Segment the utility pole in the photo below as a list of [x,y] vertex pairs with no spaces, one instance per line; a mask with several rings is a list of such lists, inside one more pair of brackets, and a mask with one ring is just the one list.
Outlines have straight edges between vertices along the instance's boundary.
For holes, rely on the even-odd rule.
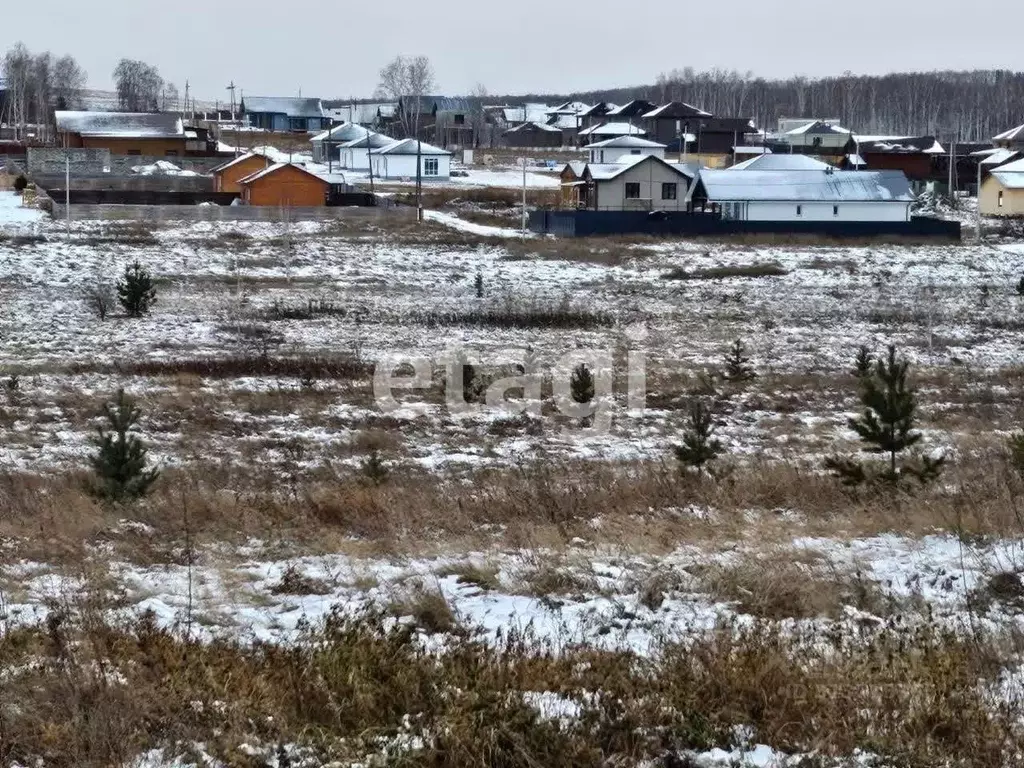
[[981,200],[982,165],[982,159],[979,155],[977,165],[977,184],[976,191],[977,213],[977,240],[980,245],[982,239],[982,223]]
[[527,156],[522,157],[523,176],[522,197],[522,234],[524,238],[526,236],[528,220],[527,203]]
[[237,87],[232,80],[225,90],[228,90],[231,96],[231,118],[232,124],[235,120],[235,92]]
[[66,225],[67,238],[69,242],[71,238],[71,218],[70,195],[70,159],[71,149],[66,147],[66,168],[65,191]]

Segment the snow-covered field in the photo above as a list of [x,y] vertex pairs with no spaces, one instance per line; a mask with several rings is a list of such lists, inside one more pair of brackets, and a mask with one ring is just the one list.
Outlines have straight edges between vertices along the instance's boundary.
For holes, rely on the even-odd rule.
[[[911,360],[919,386],[924,447],[974,471],[1021,424],[1024,246],[1014,242],[920,246],[806,246],[660,241],[561,242],[468,222],[447,211],[429,213],[423,228],[383,231],[318,223],[163,224],[150,230],[125,223],[74,222],[71,232],[0,192],[0,456],[8,473],[51,480],[86,470],[98,405],[121,386],[143,407],[142,432],[170,484],[215,468],[226,484],[210,497],[240,509],[248,497],[234,479],[263,475],[293,510],[340,478],[360,476],[370,445],[379,446],[392,483],[440,477],[471,494],[497,477],[536,465],[561,469],[568,484],[577,462],[629,473],[642,463],[670,462],[694,391],[720,399],[717,428],[735,473],[778,464],[814,474],[823,456],[854,445],[845,420],[856,407],[850,367],[859,344],[879,351],[892,342]],[[981,515],[966,502],[965,471],[926,500],[910,499],[895,517],[856,524],[860,501],[835,493],[842,510],[803,510],[780,486],[742,509],[715,509],[660,494],[636,519],[550,525],[563,539],[538,541],[506,519],[467,544],[427,530],[403,531],[401,545],[365,531],[290,539],[286,527],[261,521],[248,542],[212,540],[201,509],[197,542],[171,542],[146,502],[95,523],[74,559],[60,546],[20,540],[26,528],[6,530],[0,576],[4,627],[37,622],[84,594],[98,567],[118,612],[152,612],[163,626],[188,627],[197,637],[290,642],[303,621],[319,622],[332,611],[398,606],[413,593],[439,594],[459,621],[491,638],[527,626],[555,646],[586,644],[647,654],[659,644],[767,619],[788,630],[810,629],[855,638],[865,625],[935,622],[959,636],[978,629],[1019,634],[1021,612],[1013,594],[978,602],[994,579],[1024,569],[1020,531],[955,532],[953,515]],[[615,406],[608,431],[585,430],[545,391],[538,415],[523,419],[490,405],[454,411],[444,399],[445,362],[461,356],[494,378],[513,374],[517,363],[552,374],[573,367],[574,354],[608,361],[618,378],[602,402]],[[90,297],[137,259],[157,279],[158,303],[146,318],[98,317]],[[397,408],[383,412],[368,371],[382,361],[428,361],[429,385],[399,394]],[[780,766],[790,764],[784,752],[753,742],[747,751],[714,750],[698,756],[704,765]],[[728,388],[714,376],[733,340],[742,339],[759,377],[743,387]],[[775,615],[756,585],[780,570],[793,580],[799,615]],[[646,401],[631,401],[622,380],[629,359],[646,371]],[[678,540],[678,520],[699,521],[700,539]],[[335,360],[361,361],[351,376],[321,364]],[[1007,659],[1006,686],[1020,685],[1017,659]],[[139,759],[139,767],[172,764],[158,751]],[[211,361],[234,361],[215,374]],[[814,600],[815,587],[835,597]],[[283,369],[273,361],[308,363]]]

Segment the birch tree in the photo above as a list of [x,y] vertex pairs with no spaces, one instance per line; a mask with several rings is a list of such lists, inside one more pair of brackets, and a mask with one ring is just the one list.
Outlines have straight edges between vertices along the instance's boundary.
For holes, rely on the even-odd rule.
[[401,54],[382,68],[377,93],[379,97],[402,103],[398,114],[405,136],[419,137],[420,119],[422,111],[422,97],[435,87],[433,68],[428,58],[424,56],[407,57]]

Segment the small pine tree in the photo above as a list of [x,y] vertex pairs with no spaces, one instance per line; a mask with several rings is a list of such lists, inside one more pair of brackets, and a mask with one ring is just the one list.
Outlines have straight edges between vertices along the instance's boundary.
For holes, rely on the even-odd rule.
[[689,404],[687,423],[684,429],[682,445],[672,446],[677,459],[684,468],[694,468],[699,470],[722,453],[723,449],[720,441],[714,437],[714,419],[712,411],[703,401],[695,399]]
[[390,473],[382,458],[379,450],[373,449],[369,454],[362,462],[361,467],[362,474],[371,485],[378,487],[384,485],[388,480]]
[[475,288],[476,298],[481,299],[485,298],[485,287],[483,273],[478,271],[475,278]]
[[1024,276],[1022,276],[1019,281],[1016,288],[1017,293],[1019,296],[1024,297]]
[[[923,483],[935,479],[941,470],[944,460],[922,457],[919,467],[906,462],[901,468],[898,463],[899,456],[919,443],[922,437],[914,428],[916,420],[916,394],[907,379],[909,362],[898,358],[895,346],[889,346],[887,357],[877,361],[872,372],[862,379],[861,401],[864,407],[863,414],[848,421],[849,427],[858,434],[868,453],[887,456],[887,468],[880,478],[894,485],[905,475],[914,476]],[[825,467],[837,474],[846,485],[859,485],[869,477],[864,467],[852,459],[833,457],[826,459]]]
[[122,306],[129,317],[138,318],[148,313],[156,300],[156,290],[150,273],[136,261],[125,269],[123,279],[117,283],[118,298]]
[[750,364],[750,358],[746,356],[746,349],[741,339],[737,339],[724,358],[725,364],[723,376],[729,383],[741,383],[754,379],[757,375]]
[[1024,431],[1013,434],[1008,440],[1007,447],[1011,466],[1024,478]]
[[120,388],[114,403],[104,403],[102,414],[108,424],[98,427],[98,435],[93,441],[98,450],[91,460],[95,476],[92,491],[96,497],[118,502],[139,498],[146,495],[159,475],[159,470],[146,470],[148,451],[141,439],[132,433],[142,413]]
[[863,380],[871,376],[874,360],[872,353],[867,346],[863,345],[859,347],[855,360],[855,364],[853,373],[856,378]]
[[13,187],[16,193],[21,194],[27,189],[29,181],[24,175],[20,175],[14,180]]
[[570,388],[572,399],[579,404],[586,404],[592,401],[595,396],[595,379],[589,368],[585,364],[581,363],[573,369],[570,381]]

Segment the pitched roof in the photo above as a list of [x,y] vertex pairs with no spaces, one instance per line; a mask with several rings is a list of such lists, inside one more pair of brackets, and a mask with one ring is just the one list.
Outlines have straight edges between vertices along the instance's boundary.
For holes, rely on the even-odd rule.
[[290,163],[277,163],[243,178],[238,183],[242,185],[248,185],[256,181],[267,177],[277,173],[286,168],[292,168],[318,180],[325,183],[329,183],[326,179],[311,172],[303,167]]
[[418,151],[417,147],[418,141],[412,138],[399,141],[395,141],[379,149],[373,150],[373,154],[384,155],[436,155],[451,156],[450,152],[424,142],[419,142],[420,146]]
[[615,137],[587,145],[584,149],[607,148],[660,148],[664,149],[666,145],[655,141],[651,141],[634,135],[616,136]]
[[827,163],[818,160],[806,155],[798,154],[762,154],[739,163],[727,169],[733,171],[822,171],[832,167]]
[[863,136],[855,135],[855,140],[859,144],[861,152],[910,153],[944,154],[945,150],[933,136],[922,136],[918,137],[906,136]]
[[549,115],[577,115],[585,113],[591,106],[579,101],[569,101],[550,109],[548,112]]
[[1024,173],[1024,158],[1007,164],[1000,167],[992,173]]
[[243,110],[247,113],[260,113],[283,114],[291,118],[323,118],[325,114],[321,101],[315,98],[300,98],[245,96],[242,101]]
[[1008,189],[1024,189],[1024,173],[1018,172],[1005,172],[1001,169],[992,172],[992,176],[1004,187]]
[[[1008,163],[1012,165],[1009,161],[1018,156],[1020,151],[1006,149],[996,149],[986,153],[987,156],[980,160],[980,165],[987,166],[997,167]],[[976,155],[980,153],[972,153]]]
[[547,124],[555,127],[561,130],[568,129],[575,129],[579,127],[582,114],[570,114],[558,113],[553,115],[547,120]]
[[655,108],[654,104],[644,99],[635,99],[608,112],[608,117],[620,117],[631,118],[645,115]]
[[635,167],[647,162],[654,162],[659,163],[674,171],[688,180],[692,180],[697,173],[696,166],[678,163],[670,163],[654,155],[637,155],[631,156],[618,163],[587,164],[584,170],[589,173],[591,178],[596,181],[607,181],[615,178]]
[[55,114],[58,132],[72,133],[94,138],[184,138],[185,134],[183,123],[179,115],[170,113],[128,113],[106,112],[58,111]]
[[561,133],[561,129],[559,127],[541,122],[536,122],[532,121],[528,122],[522,123],[504,132],[507,134],[520,132],[524,132],[532,129],[555,133]]
[[600,136],[604,137],[623,136],[642,136],[646,135],[646,131],[628,122],[608,122],[589,128],[580,131],[580,137],[591,136]]
[[600,117],[605,115],[618,108],[618,106],[609,102],[598,102],[579,114],[582,117]]
[[217,174],[248,160],[255,158],[262,158],[268,166],[272,164],[269,158],[261,153],[255,152],[248,152],[219,165],[214,168],[209,172],[212,174]]
[[838,125],[835,125],[821,121],[815,120],[786,132],[786,135],[817,135],[840,134],[848,134],[852,132]]
[[678,119],[706,117],[711,118],[712,114],[689,104],[681,102],[673,101],[652,110],[642,116],[646,119],[653,119],[657,118],[668,119]]
[[1021,125],[999,134],[993,138],[993,141],[1003,141],[1024,140],[1024,124]]
[[547,105],[538,103],[529,103],[518,107],[505,107],[501,109],[503,119],[507,122],[515,122],[519,123],[528,122],[543,122],[547,119],[549,107]]
[[345,142],[354,140],[358,138],[365,137],[370,131],[363,126],[350,122],[345,122],[313,137],[310,142],[316,143],[323,142],[328,140],[340,142]]
[[379,149],[389,146],[395,142],[394,138],[378,133],[371,132],[367,135],[353,140],[340,145],[345,149],[360,148]]
[[912,202],[914,198],[906,176],[900,171],[752,171],[737,173],[730,169],[722,170],[705,169],[700,171],[699,180],[709,199],[715,202],[730,201],[778,201],[797,202],[832,201],[877,202],[891,201]]

